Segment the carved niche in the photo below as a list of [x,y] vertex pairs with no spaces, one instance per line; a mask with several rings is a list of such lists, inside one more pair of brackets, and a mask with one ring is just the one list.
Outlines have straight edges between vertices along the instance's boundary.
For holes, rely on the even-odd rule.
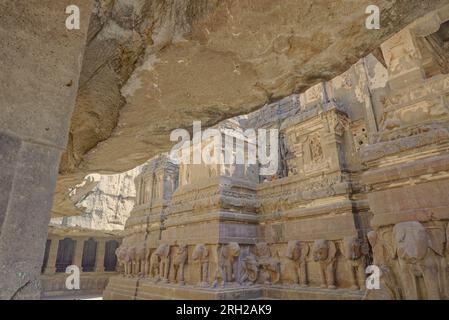
[[311,160],[312,162],[317,163],[323,160],[323,150],[321,145],[321,141],[319,133],[315,133],[309,137],[309,141],[308,144],[310,152]]

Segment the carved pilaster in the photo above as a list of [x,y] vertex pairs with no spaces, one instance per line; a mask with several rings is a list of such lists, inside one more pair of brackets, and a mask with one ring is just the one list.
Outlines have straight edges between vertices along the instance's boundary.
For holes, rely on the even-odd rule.
[[54,274],[56,271],[56,265],[57,255],[59,244],[60,237],[53,237],[49,239],[51,240],[50,245],[49,253],[48,257],[47,264],[44,271],[45,274]]
[[104,264],[105,252],[106,240],[104,239],[98,239],[97,244],[96,257],[95,268],[95,272],[104,272]]

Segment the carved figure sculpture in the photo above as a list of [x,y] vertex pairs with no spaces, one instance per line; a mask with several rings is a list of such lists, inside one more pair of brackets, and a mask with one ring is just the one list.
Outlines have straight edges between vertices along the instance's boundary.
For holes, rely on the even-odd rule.
[[373,290],[367,290],[363,300],[397,300],[401,299],[400,290],[393,272],[389,266],[390,255],[383,241],[380,237],[377,231],[370,231],[367,235],[367,237],[373,252],[373,264],[379,267],[380,271],[380,284],[379,289]]
[[217,269],[215,275],[214,287],[219,283],[221,283],[221,287],[224,287],[226,283],[231,282],[235,282],[236,278],[234,267],[234,262],[236,257],[240,256],[240,248],[239,244],[235,242],[230,243],[225,245],[220,245],[217,255]]
[[185,285],[184,278],[184,273],[185,265],[187,260],[188,252],[187,248],[188,249],[187,245],[183,244],[180,244],[173,260],[174,276],[174,281],[181,285]]
[[124,275],[126,276],[126,275],[130,274],[129,266],[127,258],[127,247],[122,244],[121,246],[117,248],[115,252],[119,266],[123,266]]
[[196,245],[192,254],[192,260],[197,262],[199,264],[199,268],[198,269],[200,277],[200,281],[199,285],[204,287],[208,286],[209,268],[209,251],[205,244],[199,244],[197,245]]
[[365,287],[365,283],[364,285],[366,262],[366,256],[368,253],[363,246],[363,240],[356,236],[348,236],[343,239],[342,255],[346,258],[346,262],[350,276],[351,286],[351,290],[359,290]]
[[323,151],[322,149],[319,135],[315,135],[310,138],[309,146],[310,146],[311,157],[313,162],[317,162],[323,159]]
[[257,281],[258,277],[259,270],[259,266],[258,262],[256,258],[253,254],[249,254],[243,259],[242,272],[241,277],[239,281],[240,284],[253,284]]
[[144,242],[139,242],[135,247],[134,263],[135,267],[135,273],[141,276],[142,276],[146,275],[145,271],[146,257],[146,250],[147,252],[146,243]]
[[161,280],[164,282],[168,282],[169,271],[170,263],[170,246],[167,244],[161,244],[152,255],[150,259],[150,276],[157,280]]
[[307,288],[308,284],[307,265],[306,260],[309,253],[309,246],[305,243],[303,243],[297,240],[288,241],[286,257],[294,262],[295,283]]
[[401,277],[405,298],[411,300],[417,300],[419,296],[417,277],[423,277],[427,295],[427,299],[441,299],[439,282],[440,280],[440,270],[438,256],[444,254],[437,247],[443,247],[444,243],[441,245],[433,241],[422,224],[416,221],[397,223],[393,229],[393,243],[395,256],[398,260],[401,271]]
[[161,280],[164,282],[168,282],[170,263],[170,246],[167,244],[163,244],[158,247],[158,248],[155,253],[159,256],[160,262],[159,268]]
[[267,284],[275,284],[279,282],[281,273],[280,267],[280,263],[279,259],[272,257],[270,249],[267,243],[261,242],[263,243],[257,243],[255,247],[256,254],[258,263],[261,269],[261,273],[263,273],[264,282]]
[[313,254],[314,261],[319,262],[320,266],[320,271],[322,283],[321,286],[323,288],[336,289],[335,273],[336,265],[336,259],[337,249],[335,243],[331,241],[322,239],[314,241]]
[[127,261],[128,269],[128,276],[131,276],[135,274],[136,272],[135,260],[136,252],[136,246],[133,245],[128,247],[126,252],[126,256],[125,260]]
[[149,274],[150,278],[152,278],[156,280],[159,280],[159,256],[154,253],[156,252],[153,252],[150,257],[150,261]]

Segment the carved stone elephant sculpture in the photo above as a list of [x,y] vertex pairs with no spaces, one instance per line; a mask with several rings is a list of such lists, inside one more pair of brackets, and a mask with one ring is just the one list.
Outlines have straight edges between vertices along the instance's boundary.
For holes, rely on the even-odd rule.
[[309,253],[309,246],[305,243],[303,243],[297,240],[288,241],[286,257],[291,260],[294,264],[295,284],[298,284],[304,287],[308,286],[307,264],[306,260]]
[[256,258],[253,254],[248,254],[243,260],[242,272],[241,277],[239,281],[240,284],[253,284],[257,281],[259,272],[259,266],[258,262]]
[[141,276],[143,276],[147,274],[147,263],[148,265],[147,258],[147,246],[145,242],[141,242],[135,245],[135,252],[134,259],[133,263],[135,267],[135,273]]
[[173,260],[174,277],[174,281],[181,285],[185,285],[184,278],[184,273],[185,265],[187,261],[188,251],[188,246],[184,244],[180,244],[178,248]]
[[160,263],[159,265],[160,277],[163,282],[168,282],[170,265],[170,245],[166,244],[161,244],[155,252],[155,254],[160,257],[159,258]]
[[364,279],[365,280],[366,257],[368,253],[365,248],[363,240],[356,236],[348,236],[343,239],[342,254],[346,259],[346,263],[350,277],[351,285],[351,290],[359,290],[365,287]]
[[401,291],[394,273],[390,266],[393,256],[392,252],[379,232],[374,230],[367,233],[367,237],[373,253],[373,265],[379,267],[379,288],[374,290],[366,290],[363,300],[397,300],[401,299]]
[[160,261],[159,256],[154,253],[156,252],[154,252],[150,255],[149,264],[149,277],[156,280],[159,280],[159,273],[160,275],[159,269],[159,265]]
[[313,251],[313,255],[314,261],[319,262],[320,266],[320,273],[322,282],[321,287],[323,288],[336,289],[335,268],[336,270],[336,259],[337,249],[335,243],[332,241],[321,239],[314,242]]
[[129,265],[129,264],[127,253],[128,248],[126,246],[122,245],[121,246],[117,248],[115,252],[119,266],[123,266],[124,275],[126,276],[126,275],[130,274]]
[[135,245],[131,245],[127,247],[126,254],[126,258],[125,258],[127,266],[128,271],[129,272],[126,274],[130,276],[135,274],[136,272],[136,268],[134,262],[135,262],[136,252],[136,247]]
[[395,255],[398,261],[401,272],[400,276],[404,291],[404,295],[407,300],[415,300],[423,297],[420,293],[418,282],[419,277],[423,278],[427,299],[435,300],[440,299],[443,288],[440,288],[441,274],[441,260],[443,257],[444,244],[445,240],[443,231],[442,237],[431,237],[422,224],[416,221],[397,223],[393,229],[393,244]]
[[199,264],[198,271],[200,276],[200,280],[199,285],[203,287],[208,286],[209,270],[209,249],[203,244],[199,244],[195,246],[192,256],[192,260],[198,263]]
[[261,269],[261,276],[266,284],[275,284],[280,281],[281,273],[281,267],[280,260],[272,256],[270,248],[266,242],[256,243],[255,249],[258,263]]
[[232,242],[225,245],[221,245],[218,250],[217,259],[218,257],[217,265],[217,269],[215,274],[215,278],[214,285],[215,286],[219,283],[221,283],[221,287],[224,287],[226,283],[231,282],[235,282],[236,278],[234,267],[234,263],[235,259],[240,255],[240,247],[238,243]]

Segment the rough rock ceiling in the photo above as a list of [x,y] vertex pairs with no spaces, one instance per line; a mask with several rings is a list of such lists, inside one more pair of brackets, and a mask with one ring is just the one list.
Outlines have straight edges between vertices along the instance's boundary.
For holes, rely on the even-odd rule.
[[[318,82],[331,79],[347,69],[360,58],[374,50],[387,38],[420,16],[447,3],[447,0],[126,0],[96,0],[88,38],[76,107],[72,119],[68,148],[61,161],[60,174],[54,202],[54,214],[67,215],[77,214],[71,202],[83,197],[93,186],[88,183],[70,197],[67,190],[81,181],[85,175],[94,172],[106,173],[123,172],[143,163],[152,156],[171,147],[169,136],[172,129],[191,126],[193,120],[201,120],[204,126],[212,125],[231,116],[250,112],[267,103],[295,92],[300,92]],[[381,30],[369,30],[365,29],[366,7],[373,4],[381,7]]]

